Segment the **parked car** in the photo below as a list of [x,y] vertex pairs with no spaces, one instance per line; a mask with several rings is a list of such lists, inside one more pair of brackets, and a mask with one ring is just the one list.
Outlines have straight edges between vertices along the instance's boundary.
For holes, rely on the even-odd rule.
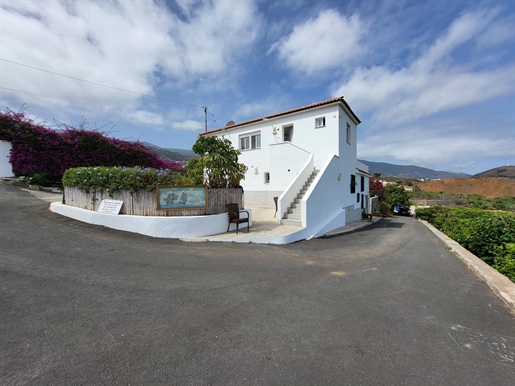
[[408,206],[397,204],[393,206],[392,210],[394,214],[409,216],[411,216],[410,207]]

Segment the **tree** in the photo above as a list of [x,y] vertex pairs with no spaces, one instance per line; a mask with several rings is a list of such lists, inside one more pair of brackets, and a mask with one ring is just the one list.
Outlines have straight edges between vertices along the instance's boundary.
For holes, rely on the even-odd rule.
[[387,184],[384,189],[384,201],[390,205],[396,205],[396,204],[409,206],[409,197],[403,186],[398,186],[391,184]]
[[240,151],[234,148],[229,140],[216,137],[199,137],[191,149],[200,157],[188,160],[188,176],[193,178],[195,184],[204,184],[211,188],[229,188],[239,185],[239,181],[245,178],[245,173],[248,167],[238,162]]

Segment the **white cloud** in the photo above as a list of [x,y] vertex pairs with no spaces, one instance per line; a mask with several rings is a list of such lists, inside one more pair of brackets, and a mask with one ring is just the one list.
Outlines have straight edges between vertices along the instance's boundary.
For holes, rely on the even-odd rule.
[[131,112],[127,114],[127,119],[134,123],[153,125],[164,125],[164,118],[159,114],[147,111],[139,110],[137,111]]
[[[3,61],[0,82],[2,87],[98,106],[103,106],[104,110],[121,109],[138,109],[142,107],[141,96],[136,93],[153,95],[158,82],[180,84],[184,91],[190,83],[205,75],[214,83],[222,84],[229,75],[237,74],[243,64],[238,59],[245,55],[256,38],[259,27],[259,18],[253,2],[202,2],[190,7],[191,3],[181,2],[188,20],[184,20],[168,11],[162,4],[155,2],[96,2],[90,1],[76,2],[5,1],[0,4],[2,23],[0,28],[1,58],[66,75],[135,92],[129,93],[75,80]],[[51,99],[37,98],[36,103],[51,108],[68,104]],[[24,100],[28,98],[9,90],[3,90],[2,95]]]
[[463,47],[464,43],[479,36],[492,23],[495,12],[476,12],[465,14],[454,21],[445,35],[437,39],[435,43],[415,61],[401,69],[393,70],[380,66],[368,68],[358,68],[346,83],[335,89],[332,95],[344,95],[357,113],[372,112],[372,125],[389,125],[411,121],[440,112],[481,102],[513,91],[515,83],[513,66],[500,67],[481,71],[454,64],[452,58],[453,52]]
[[279,95],[275,93],[261,100],[255,100],[251,102],[239,105],[238,109],[234,113],[234,117],[232,118],[235,122],[239,122],[242,120],[247,120],[261,117],[278,112],[285,110],[284,106],[292,103],[283,95]]
[[360,159],[376,160],[389,159],[395,163],[420,165],[439,170],[459,170],[460,167],[473,165],[480,157],[483,161],[488,158],[509,157],[513,154],[513,143],[504,139],[489,139],[477,137],[467,137],[459,134],[446,136],[426,134],[406,130],[406,131],[389,132],[387,140],[384,135],[367,136],[358,143],[358,155]]
[[198,121],[190,120],[185,120],[183,121],[172,121],[171,123],[171,127],[176,130],[182,130],[189,131],[200,132],[204,130],[204,127],[202,123]]
[[326,10],[320,12],[316,18],[312,18],[300,25],[296,25],[290,35],[272,47],[271,51],[277,50],[279,57],[287,66],[295,71],[309,75],[319,71],[336,69],[353,61],[362,51],[360,41],[366,30],[360,17],[356,14],[350,17],[346,17],[334,10]]

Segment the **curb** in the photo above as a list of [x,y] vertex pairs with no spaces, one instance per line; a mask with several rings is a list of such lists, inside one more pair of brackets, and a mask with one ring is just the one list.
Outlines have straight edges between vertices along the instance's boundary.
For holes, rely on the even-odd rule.
[[510,280],[463,247],[455,241],[438,230],[433,226],[424,220],[418,220],[422,223],[438,237],[450,250],[454,252],[457,257],[464,262],[471,271],[483,281],[487,284],[487,285],[509,308],[512,314],[515,315],[515,284]]

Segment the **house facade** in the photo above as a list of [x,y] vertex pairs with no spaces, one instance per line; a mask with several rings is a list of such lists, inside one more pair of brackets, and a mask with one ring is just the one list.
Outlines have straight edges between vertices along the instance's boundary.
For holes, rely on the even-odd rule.
[[11,164],[9,160],[10,154],[12,147],[11,143],[0,139],[0,177],[12,177],[14,176]]
[[277,222],[285,224],[296,225],[305,230],[306,238],[317,237],[331,230],[362,218],[362,210],[368,212],[369,204],[368,182],[369,178],[368,167],[357,160],[356,156],[357,142],[357,127],[361,122],[342,96],[244,122],[234,124],[230,122],[227,126],[199,134],[203,136],[216,136],[230,140],[233,146],[241,151],[240,161],[249,168],[242,183],[245,193],[245,204],[275,207],[274,197],[277,197]]

